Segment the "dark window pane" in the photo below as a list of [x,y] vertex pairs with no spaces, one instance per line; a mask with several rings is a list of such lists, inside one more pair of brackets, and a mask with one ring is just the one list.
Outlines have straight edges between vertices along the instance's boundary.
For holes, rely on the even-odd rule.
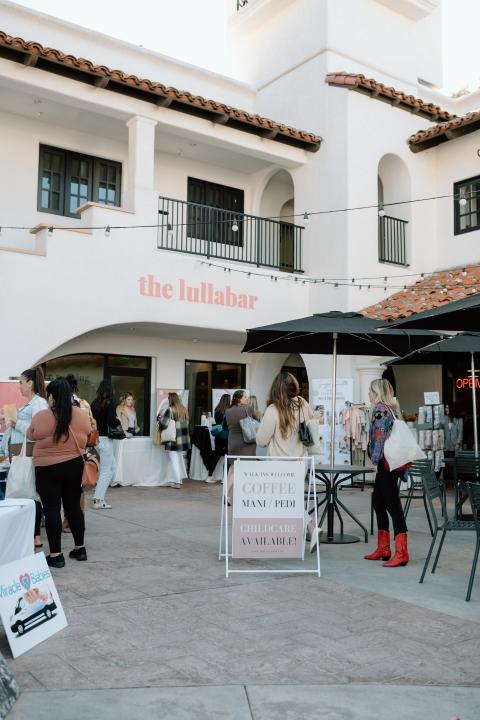
[[61,187],[61,177],[58,173],[53,173],[52,176],[52,190],[59,192]]
[[148,367],[148,358],[136,356],[129,356],[109,355],[107,358],[107,362],[108,366],[113,367],[119,367],[135,369],[144,369]]
[[54,171],[61,172],[62,170],[62,157],[60,154],[56,154],[54,155],[53,156],[53,164],[52,168]]

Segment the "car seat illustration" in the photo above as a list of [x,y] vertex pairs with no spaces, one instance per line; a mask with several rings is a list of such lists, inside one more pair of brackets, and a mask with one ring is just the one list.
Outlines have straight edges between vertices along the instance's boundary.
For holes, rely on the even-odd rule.
[[14,612],[10,619],[11,630],[19,636],[23,635],[26,630],[42,622],[52,618],[57,607],[48,586],[44,585],[39,587],[30,589],[21,596],[16,603]]

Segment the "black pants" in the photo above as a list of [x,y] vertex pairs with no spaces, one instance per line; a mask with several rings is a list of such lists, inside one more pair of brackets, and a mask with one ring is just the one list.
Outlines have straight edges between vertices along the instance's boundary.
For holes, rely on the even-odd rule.
[[395,471],[386,471],[382,459],[379,464],[375,480],[372,500],[376,515],[378,529],[389,531],[389,521],[388,514],[392,519],[394,531],[394,535],[407,532],[407,528],[398,490],[398,483],[399,473]]
[[42,507],[42,505],[40,501],[35,501],[35,526],[34,535],[36,536],[40,535],[41,529]]
[[37,490],[41,498],[45,517],[45,526],[51,553],[60,553],[62,528],[61,509],[62,502],[76,546],[83,546],[85,526],[84,516],[80,507],[81,481],[83,470],[83,460],[81,456],[65,462],[48,466],[35,468]]

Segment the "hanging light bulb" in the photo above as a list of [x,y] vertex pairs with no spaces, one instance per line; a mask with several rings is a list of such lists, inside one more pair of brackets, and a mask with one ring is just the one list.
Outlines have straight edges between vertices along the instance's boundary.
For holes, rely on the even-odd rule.
[[334,288],[338,288],[338,283],[334,283]]
[[48,228],[48,232],[47,233],[49,237],[52,237],[53,233],[53,226],[52,226]]
[[406,286],[405,284],[403,289],[406,294],[407,291],[407,284]]
[[308,212],[304,212],[303,219],[305,224],[308,224],[310,219],[309,213]]
[[362,289],[362,285],[359,285],[358,288],[360,292]]
[[378,213],[379,217],[384,217],[386,214],[385,210],[383,206],[384,205],[379,205],[378,208]]
[[465,207],[467,204],[467,198],[465,197],[460,197],[459,201],[459,205],[462,207]]
[[421,273],[420,276],[422,279],[425,277],[425,273]]
[[167,234],[170,239],[173,235],[173,227],[171,223],[168,223],[167,226]]
[[371,287],[369,284],[367,287],[367,291],[370,291]]
[[463,267],[462,270],[462,276],[464,276],[464,278],[467,274],[466,267]]
[[104,232],[106,238],[110,237],[110,235],[111,231],[110,226],[107,225]]
[[236,220],[234,220],[232,226],[232,232],[238,232],[239,228]]
[[355,278],[352,278],[351,281],[353,283],[355,283]]

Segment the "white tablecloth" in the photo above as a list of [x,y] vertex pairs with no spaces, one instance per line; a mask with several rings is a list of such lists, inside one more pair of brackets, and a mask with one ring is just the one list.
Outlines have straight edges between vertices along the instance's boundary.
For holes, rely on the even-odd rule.
[[[110,485],[133,486],[143,486],[147,487],[166,485],[169,481],[167,472],[168,462],[167,454],[163,446],[154,445],[150,437],[138,437],[113,442],[114,448],[114,455],[117,465],[116,471]],[[192,463],[193,474],[192,479],[207,480],[208,473],[200,457],[197,457]],[[215,470],[214,477],[218,480],[222,479],[223,466],[219,463]]]
[[[194,445],[192,445],[191,459],[189,471],[189,478],[193,480],[206,481],[209,475],[207,469],[202,460],[199,448]],[[224,457],[222,456],[218,461],[216,466],[212,475],[212,480],[219,481],[223,480]]]
[[7,499],[0,502],[0,566],[33,554],[34,550],[35,504],[33,500],[25,499]]

